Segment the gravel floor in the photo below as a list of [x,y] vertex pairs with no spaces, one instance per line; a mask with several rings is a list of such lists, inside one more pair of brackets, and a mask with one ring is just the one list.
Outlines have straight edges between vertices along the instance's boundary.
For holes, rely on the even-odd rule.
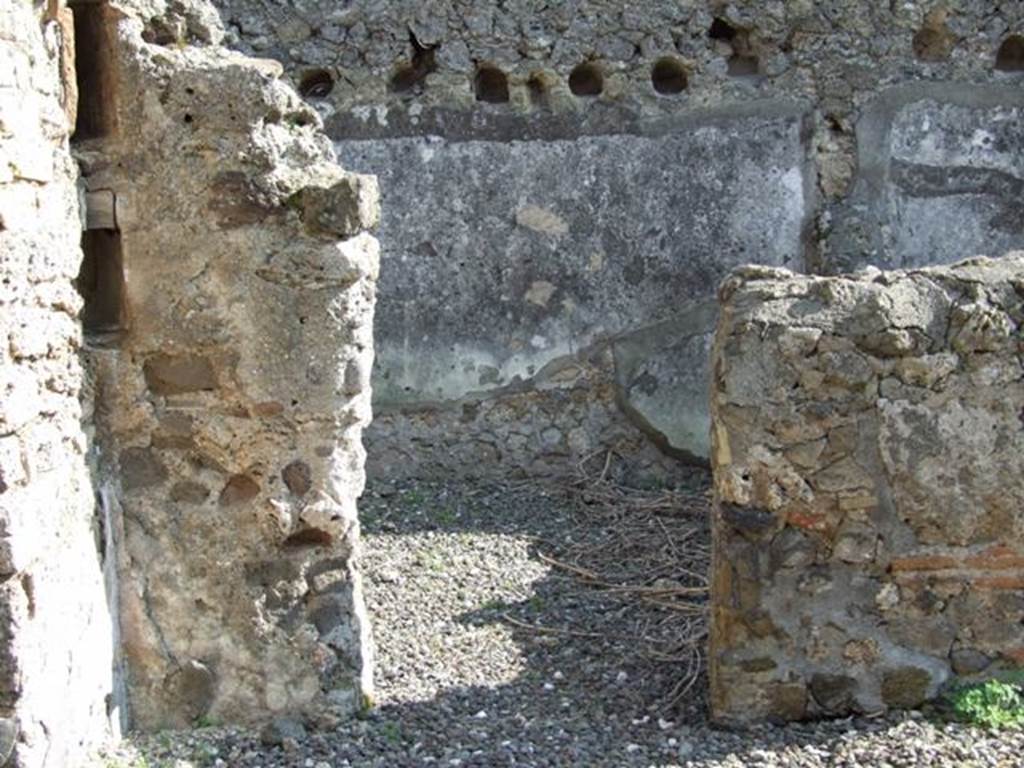
[[[668,709],[687,666],[653,658],[636,633],[658,634],[660,613],[582,586],[572,575],[550,565],[540,555],[580,550],[580,537],[608,535],[597,526],[589,533],[563,492],[535,484],[508,486],[452,483],[370,488],[363,501],[366,588],[377,644],[378,709],[329,733],[314,733],[268,748],[256,733],[220,728],[136,738],[100,756],[95,767],[219,766],[333,768],[344,766],[717,766],[818,766],[1004,768],[1024,766],[1024,731],[991,734],[961,725],[931,723],[915,712],[898,718],[858,719],[731,732],[712,729],[706,724],[703,677]],[[707,548],[706,528],[697,526],[703,540],[691,544]]]

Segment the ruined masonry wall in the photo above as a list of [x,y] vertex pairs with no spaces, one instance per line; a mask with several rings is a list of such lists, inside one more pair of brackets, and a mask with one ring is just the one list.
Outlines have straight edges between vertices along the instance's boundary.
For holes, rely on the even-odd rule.
[[54,19],[46,15],[46,3],[16,0],[0,10],[0,763],[14,750],[13,766],[71,767],[111,731],[107,717],[118,718],[113,642],[113,621],[103,569],[112,563],[106,556],[104,524],[95,517],[94,487],[87,465],[90,414],[88,400],[80,407],[83,379],[78,357],[82,337],[77,316],[82,303],[72,284],[81,263],[81,222],[76,168],[68,144],[74,98],[63,66],[70,27],[66,11]]
[[954,676],[969,677],[1024,665],[1024,487],[1024,381],[1024,253],[1016,251],[999,260],[977,259],[950,267],[886,273],[875,270],[840,278],[799,277],[785,271],[751,267],[738,271],[724,285],[713,360],[712,407],[715,492],[710,661],[712,714],[721,721],[740,722],[772,717],[786,719],[917,707]]
[[510,0],[505,2],[360,0],[338,4],[300,0],[216,0],[231,47],[274,59],[321,115],[345,167],[378,175],[385,201],[379,235],[386,258],[380,286],[374,392],[376,418],[367,435],[371,470],[381,476],[564,470],[586,455],[616,446],[642,474],[663,474],[672,457],[708,457],[707,362],[714,325],[716,288],[734,266],[752,262],[823,275],[854,271],[864,265],[903,269],[1024,248],[1021,159],[1024,146],[1024,3],[983,0],[712,1]]
[[374,290],[378,267],[377,241],[367,232],[378,220],[375,179],[346,173],[337,165],[318,118],[284,82],[277,63],[250,59],[220,47],[216,18],[203,3],[180,4],[154,15],[125,2],[105,9],[110,46],[107,131],[77,147],[88,189],[111,190],[116,198],[117,239],[124,267],[123,312],[118,329],[106,329],[88,353],[97,382],[102,471],[123,524],[120,612],[132,724],[144,729],[188,726],[200,718],[256,724],[279,714],[316,717],[323,724],[364,707],[371,696],[371,648],[356,561],[359,535],[355,501],[363,486],[362,429],[368,421]]

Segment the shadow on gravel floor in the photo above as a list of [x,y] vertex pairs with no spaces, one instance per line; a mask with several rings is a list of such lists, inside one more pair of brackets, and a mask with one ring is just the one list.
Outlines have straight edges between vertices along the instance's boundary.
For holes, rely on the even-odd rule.
[[[521,668],[510,683],[452,687],[427,702],[390,703],[385,697],[375,717],[391,719],[405,749],[446,762],[461,760],[463,765],[646,764],[672,762],[680,754],[679,722],[703,723],[705,683],[701,675],[675,707],[666,706],[680,678],[694,676],[700,657],[674,662],[653,659],[644,638],[656,634],[667,612],[584,584],[577,574],[549,565],[570,553],[615,552],[637,559],[637,553],[610,544],[630,535],[630,523],[579,503],[579,494],[565,485],[471,486],[419,485],[412,489],[398,489],[380,500],[385,504],[369,503],[366,536],[433,537],[473,533],[472,546],[487,546],[480,533],[528,541],[524,556],[541,567],[542,576],[528,583],[526,593],[513,600],[479,591],[477,606],[454,613],[450,620],[465,628],[483,628],[482,641],[513,642]],[[706,552],[706,509],[699,509],[693,522],[700,535],[692,546]],[[604,570],[587,561],[586,572],[622,571],[623,563],[608,563]],[[651,571],[649,582],[677,575]],[[459,573],[452,573],[446,583],[460,587]],[[454,664],[467,660],[454,654],[445,660]],[[387,643],[388,628],[380,627],[381,643]],[[515,572],[518,565],[508,560],[501,564]],[[381,575],[368,563],[369,578]],[[646,515],[635,524],[650,523]]]
[[[1024,738],[990,736],[958,726],[937,726],[918,720],[868,719],[758,728],[742,732],[717,731],[707,724],[704,671],[671,645],[680,625],[692,633],[703,628],[703,598],[697,592],[708,550],[706,476],[695,476],[688,488],[617,496],[566,483],[483,484],[465,481],[370,486],[361,503],[364,532],[363,571],[377,646],[378,708],[329,732],[312,732],[303,738],[268,747],[255,734],[233,729],[212,729],[136,741],[147,762],[107,762],[107,766],[217,766],[333,768],[344,766],[768,766],[1019,766]],[[615,586],[643,577],[656,593],[623,591]],[[679,680],[692,680],[692,686],[680,697]],[[686,598],[676,602],[662,598],[681,592]]]

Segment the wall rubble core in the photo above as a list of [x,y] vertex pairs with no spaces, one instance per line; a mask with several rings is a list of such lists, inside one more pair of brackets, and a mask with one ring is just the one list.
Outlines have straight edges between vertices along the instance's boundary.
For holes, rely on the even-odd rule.
[[122,326],[99,335],[87,354],[96,383],[101,475],[111,484],[123,525],[120,615],[132,723],[142,729],[188,726],[200,718],[255,724],[275,715],[343,716],[362,708],[371,695],[371,648],[356,562],[358,543],[356,500],[363,486],[362,428],[368,423],[374,289],[378,271],[378,243],[368,232],[378,220],[376,180],[341,171],[318,118],[280,78],[280,66],[229,52],[216,44],[221,32],[209,7],[199,4],[153,16],[130,4],[111,3],[104,11],[110,37],[113,131],[76,147],[88,190],[113,190],[124,281]]
[[211,5],[153,0],[53,3],[18,0],[0,14],[0,750],[20,768],[75,766],[125,724],[145,730],[193,725],[200,718],[255,725],[278,715],[306,716],[323,725],[364,708],[372,697],[372,650],[357,566],[359,535],[356,505],[364,480],[361,432],[370,419],[369,386],[378,245],[371,233],[379,217],[376,179],[342,171],[318,116],[284,83],[277,63],[252,59],[218,46],[223,34]]
[[1024,251],[995,260],[976,258],[950,267],[888,272],[873,270],[838,278],[800,277],[779,269],[742,267],[723,284],[712,367],[714,507],[710,665],[712,715],[721,722],[740,723],[769,718],[787,720],[919,706],[954,676],[968,678],[1024,664],[1024,487],[1024,398],[1022,329],[1024,325]]

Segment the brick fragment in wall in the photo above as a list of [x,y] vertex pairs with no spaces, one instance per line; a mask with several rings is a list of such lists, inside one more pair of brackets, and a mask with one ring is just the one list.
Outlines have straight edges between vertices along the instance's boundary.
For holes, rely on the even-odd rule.
[[[723,284],[712,366],[713,467],[715,492],[710,659],[712,714],[718,721],[735,723],[912,708],[935,696],[947,680],[1020,667],[1024,636],[1024,608],[1017,597],[1024,584],[1024,455],[1022,355],[1024,252],[1012,252],[997,260],[977,258],[950,266],[825,278],[798,276],[781,269],[741,267]],[[793,707],[800,691],[805,691],[805,708]]]

